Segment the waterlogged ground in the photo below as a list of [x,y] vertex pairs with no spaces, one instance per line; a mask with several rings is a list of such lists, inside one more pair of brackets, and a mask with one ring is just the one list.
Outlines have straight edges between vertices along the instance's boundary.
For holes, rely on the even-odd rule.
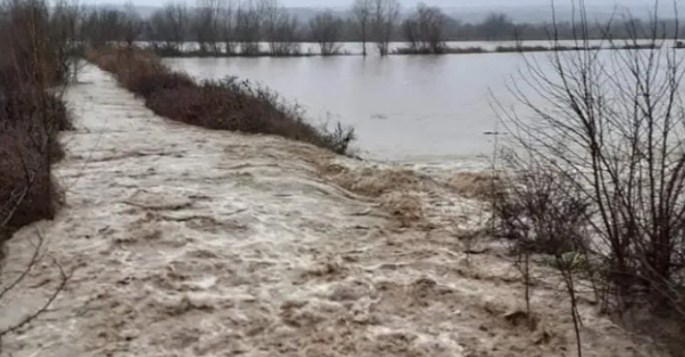
[[[10,279],[19,275],[30,259],[37,233],[45,238],[41,261],[2,303],[0,327],[9,326],[41,305],[60,281],[53,259],[71,276],[65,289],[46,313],[3,340],[2,353],[8,356],[473,356],[573,356],[575,345],[567,303],[548,273],[541,267],[532,299],[538,326],[531,332],[521,320],[522,290],[504,249],[495,241],[472,232],[483,220],[477,201],[463,197],[477,195],[469,175],[392,167],[334,157],[318,149],[279,138],[250,136],[206,130],[167,121],[152,114],[104,73],[88,65],[66,95],[76,120],[76,130],[63,136],[68,156],[54,169],[64,189],[66,203],[56,220],[27,227],[9,242],[3,277]],[[641,356],[660,355],[648,341],[633,336],[597,314],[593,306],[582,303],[585,356]]]

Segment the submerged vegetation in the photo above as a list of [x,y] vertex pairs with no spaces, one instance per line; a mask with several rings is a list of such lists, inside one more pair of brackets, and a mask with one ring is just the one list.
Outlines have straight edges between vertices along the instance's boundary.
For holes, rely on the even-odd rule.
[[145,99],[146,106],[159,115],[175,120],[212,129],[238,131],[247,133],[276,135],[313,144],[333,151],[340,154],[346,154],[355,135],[352,129],[343,129],[339,124],[333,131],[313,126],[305,120],[299,107],[286,104],[278,95],[271,91],[234,78],[217,81],[203,81],[198,83],[186,75],[174,72],[164,65],[154,53],[133,47],[115,48],[90,49],[87,54],[88,59],[107,71],[113,73],[121,85]]

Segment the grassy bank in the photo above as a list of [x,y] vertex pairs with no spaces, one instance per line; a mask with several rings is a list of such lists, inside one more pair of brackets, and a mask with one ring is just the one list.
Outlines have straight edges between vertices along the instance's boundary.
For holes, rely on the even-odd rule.
[[197,82],[184,74],[174,72],[161,63],[160,59],[153,52],[135,48],[105,48],[88,51],[87,56],[90,61],[114,75],[121,85],[145,99],[145,105],[159,115],[175,120],[212,129],[236,131],[247,133],[276,135],[313,144],[340,154],[347,154],[350,142],[354,139],[353,129],[345,129],[338,125],[333,131],[307,123],[298,107],[286,104],[273,92],[232,78],[216,81],[207,81]]

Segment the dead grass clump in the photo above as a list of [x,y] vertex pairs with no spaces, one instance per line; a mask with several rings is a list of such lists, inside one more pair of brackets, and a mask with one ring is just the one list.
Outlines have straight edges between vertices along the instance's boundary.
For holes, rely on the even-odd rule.
[[422,180],[412,171],[406,170],[381,169],[368,167],[357,170],[352,169],[336,164],[325,164],[320,167],[321,173],[346,190],[367,197],[377,199],[385,210],[398,220],[402,227],[409,227],[425,221],[425,216],[422,201],[416,193],[421,190]]
[[455,175],[447,182],[448,186],[457,192],[461,196],[472,199],[488,200],[502,191],[503,185],[501,178],[492,173],[478,172],[462,172]]
[[385,196],[382,203],[382,206],[399,221],[402,227],[409,227],[418,222],[424,221],[425,217],[422,204],[420,198],[413,194],[404,192],[394,192]]
[[326,128],[318,128],[306,122],[300,108],[285,103],[276,93],[248,82],[229,78],[218,81],[205,81],[197,83],[186,75],[173,72],[161,63],[160,59],[152,52],[130,47],[92,50],[87,52],[88,58],[105,70],[111,72],[123,86],[144,98],[147,106],[157,114],[175,120],[212,129],[238,131],[247,133],[276,135],[313,144],[340,154],[346,154],[349,146],[354,137],[354,132],[339,125],[331,131]]
[[367,168],[357,171],[350,170],[335,165],[327,169],[331,172],[338,171],[332,175],[336,183],[348,190],[364,196],[376,198],[392,192],[401,191],[408,191],[412,190],[419,185],[420,180],[415,173],[409,170],[393,170],[387,169]]

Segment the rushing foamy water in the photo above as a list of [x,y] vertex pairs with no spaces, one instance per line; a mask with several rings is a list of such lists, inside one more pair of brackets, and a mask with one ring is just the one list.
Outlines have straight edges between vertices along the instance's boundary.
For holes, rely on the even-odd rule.
[[[468,191],[462,176],[441,175],[429,176],[409,170],[339,157],[312,146],[275,137],[249,136],[194,127],[157,117],[103,72],[88,65],[80,75],[80,84],[70,87],[66,98],[75,118],[75,130],[62,134],[67,156],[53,170],[65,191],[66,204],[54,221],[34,224],[17,233],[8,243],[0,290],[19,276],[31,260],[38,234],[45,238],[39,261],[20,284],[1,300],[0,330],[17,323],[43,305],[60,282],[56,263],[70,276],[65,289],[44,314],[3,339],[2,356],[147,356],[324,356],[399,357],[512,356],[564,356],[574,349],[573,328],[562,293],[548,271],[540,269],[532,297],[539,328],[532,332],[519,323],[522,290],[516,274],[497,242],[469,231],[484,216],[476,204],[450,187]],[[653,346],[619,328],[582,300],[584,354],[591,356],[656,356]]]

